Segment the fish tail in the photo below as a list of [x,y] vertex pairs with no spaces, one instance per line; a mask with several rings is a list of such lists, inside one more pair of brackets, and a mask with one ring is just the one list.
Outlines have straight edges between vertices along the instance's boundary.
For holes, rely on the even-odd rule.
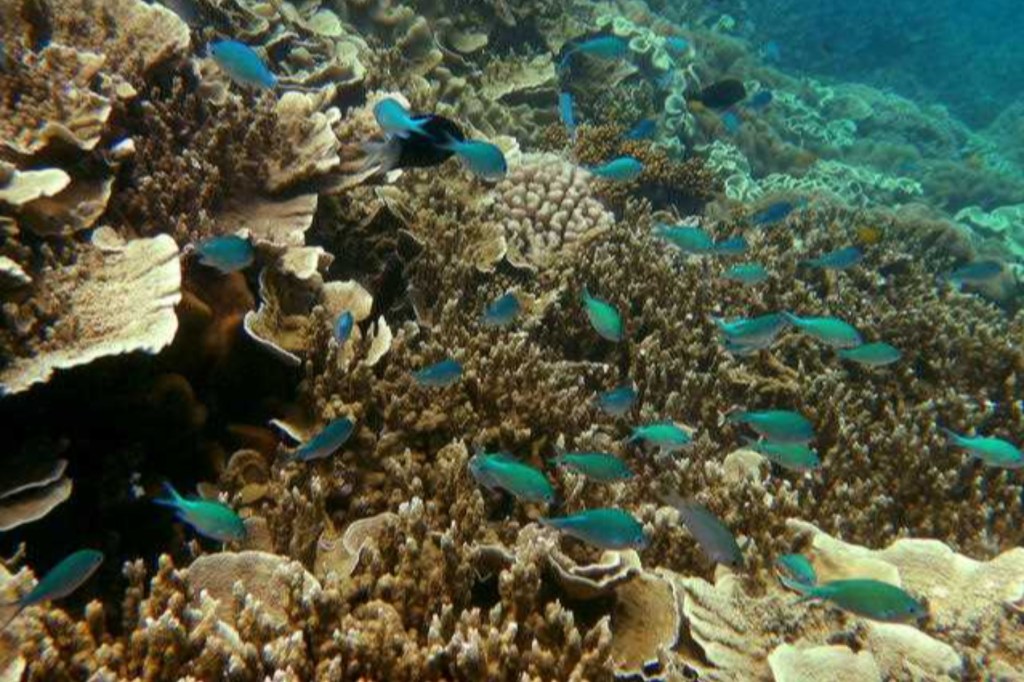
[[960,443],[962,440],[962,436],[959,434],[945,427],[939,426],[939,430],[949,438],[952,442],[956,443]]
[[179,508],[184,499],[168,481],[164,481],[162,487],[165,497],[158,497],[153,499],[153,502],[159,505],[175,508]]

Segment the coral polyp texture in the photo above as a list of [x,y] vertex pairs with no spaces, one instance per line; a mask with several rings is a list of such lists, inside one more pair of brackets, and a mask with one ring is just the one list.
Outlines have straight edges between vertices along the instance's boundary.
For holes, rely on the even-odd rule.
[[[953,680],[1024,679],[1024,457],[1021,155],[1000,146],[1019,126],[1011,108],[986,132],[972,130],[945,111],[885,91],[784,70],[735,16],[696,3],[381,1],[10,0],[0,8],[0,410],[8,437],[0,497],[0,678],[7,680]],[[796,553],[813,577],[797,581],[778,559]]]

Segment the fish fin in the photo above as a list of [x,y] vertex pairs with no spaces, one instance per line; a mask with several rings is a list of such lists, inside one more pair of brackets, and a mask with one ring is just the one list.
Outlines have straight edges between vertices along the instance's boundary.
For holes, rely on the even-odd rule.
[[360,170],[365,172],[376,166],[379,173],[386,173],[396,168],[402,151],[401,138],[394,136],[390,136],[383,142],[363,142],[362,148],[366,156]]
[[181,503],[185,501],[184,499],[174,488],[168,481],[164,481],[162,487],[166,497],[158,497],[153,499],[153,502],[159,505],[175,508],[180,508]]

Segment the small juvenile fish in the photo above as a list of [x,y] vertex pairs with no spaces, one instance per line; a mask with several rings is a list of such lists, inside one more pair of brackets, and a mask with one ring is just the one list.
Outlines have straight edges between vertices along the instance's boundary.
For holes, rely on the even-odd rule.
[[750,97],[746,103],[747,108],[756,111],[762,110],[768,106],[773,101],[774,97],[772,91],[768,90],[760,90]]
[[746,447],[759,453],[772,462],[786,469],[803,472],[817,469],[821,463],[818,454],[804,443],[784,443],[767,440],[755,441],[748,439]]
[[589,479],[601,482],[610,482],[628,479],[634,474],[627,464],[613,454],[601,452],[579,452],[562,454],[554,458],[555,463],[583,475]]
[[575,141],[576,135],[576,123],[573,108],[573,98],[571,93],[563,91],[559,93],[559,110],[561,119],[566,128],[571,140]]
[[776,313],[771,313],[752,318],[741,318],[728,322],[720,318],[712,318],[724,336],[734,344],[742,346],[751,346],[766,347],[772,343],[780,332],[785,329],[788,323],[784,316]]
[[574,46],[567,51],[562,58],[559,65],[559,71],[563,70],[569,66],[571,56],[578,53],[584,54],[605,59],[617,59],[628,55],[628,43],[620,37],[614,36],[600,36],[585,41]]
[[471,458],[468,465],[471,474],[479,484],[490,490],[502,489],[511,494],[519,500],[531,502],[552,503],[555,499],[555,491],[542,471],[521,462],[506,454],[500,453],[489,454],[480,452]]
[[870,619],[887,622],[909,622],[917,620],[927,615],[926,607],[899,587],[873,579],[845,579],[808,587],[798,586],[794,588],[803,593],[801,600],[820,599],[829,601],[844,610]]
[[700,227],[683,225],[679,226],[657,225],[654,230],[654,235],[669,242],[678,248],[684,253],[694,254],[707,253],[715,247],[712,237]]
[[232,40],[220,40],[209,44],[209,51],[212,57],[221,69],[233,80],[241,84],[273,89],[277,84],[277,79],[256,52],[248,46],[240,42]]
[[678,36],[670,36],[665,39],[664,46],[669,52],[675,55],[685,54],[689,50],[690,44],[686,39]]
[[62,560],[45,574],[29,592],[12,602],[8,602],[3,606],[16,606],[16,612],[5,621],[9,624],[24,608],[44,602],[63,598],[74,592],[92,576],[104,560],[104,554],[98,550],[86,549],[74,552]]
[[354,317],[351,311],[346,310],[339,315],[334,326],[334,337],[339,346],[344,345],[350,337],[354,326]]
[[602,549],[617,550],[631,549],[640,550],[647,546],[648,540],[642,525],[629,513],[617,508],[597,508],[583,511],[569,516],[554,518],[541,518],[541,523]]
[[736,135],[741,130],[742,124],[742,119],[738,112],[731,109],[722,113],[720,117],[722,123],[727,132],[732,135]]
[[637,398],[637,393],[635,389],[632,385],[625,385],[605,392],[598,395],[595,401],[598,407],[610,416],[619,417],[623,416],[631,409]]
[[289,461],[309,461],[327,458],[340,448],[349,438],[354,430],[355,422],[351,419],[346,417],[332,421],[316,435],[293,451],[288,458]]
[[838,354],[841,358],[872,367],[878,367],[892,364],[900,360],[902,354],[900,350],[884,342],[874,342],[847,349],[838,350]]
[[796,591],[802,592],[807,588],[815,586],[817,582],[817,577],[815,569],[806,556],[799,554],[787,554],[776,557],[775,566],[780,574],[779,578],[783,585]]
[[732,256],[745,254],[749,248],[747,240],[741,235],[714,243],[712,250],[715,254]]
[[514,293],[509,292],[494,300],[488,305],[485,310],[481,320],[482,324],[486,327],[503,327],[513,322],[521,310],[521,306],[518,299]]
[[952,444],[965,450],[972,456],[980,460],[988,466],[1000,468],[1013,469],[1024,467],[1024,453],[1010,442],[999,438],[978,436],[972,437],[958,434],[946,428],[941,429],[950,439]]
[[429,119],[423,117],[413,118],[407,108],[394,98],[386,98],[379,101],[373,108],[374,116],[378,124],[385,133],[403,138],[407,137],[413,133],[425,136],[425,126]]
[[484,180],[495,181],[503,179],[507,173],[507,162],[501,149],[492,143],[477,140],[461,141],[449,137],[441,148],[456,154],[471,172]]
[[663,501],[677,510],[680,520],[694,537],[705,554],[714,562],[736,569],[742,568],[744,564],[742,552],[731,531],[707,508],[693,501],[687,501],[673,491],[662,496]]
[[582,299],[586,314],[594,330],[603,338],[609,341],[616,342],[623,340],[623,324],[620,314],[614,306],[602,299],[590,295],[588,289],[584,288]]
[[989,260],[982,260],[969,263],[957,269],[946,278],[955,285],[970,284],[983,284],[999,276],[1003,270],[1003,265],[999,261]]
[[601,178],[618,182],[627,182],[635,180],[640,176],[644,169],[643,163],[631,156],[622,156],[599,166],[592,167],[588,167],[587,170],[594,175]]
[[653,137],[657,129],[657,122],[653,119],[642,119],[635,124],[630,130],[623,135],[623,138],[627,140],[645,140]]
[[722,275],[726,279],[738,282],[744,285],[756,285],[768,279],[769,275],[768,271],[759,263],[741,263],[731,267]]
[[812,423],[800,413],[786,410],[768,410],[764,411],[740,411],[729,414],[726,418],[726,423],[739,423],[746,424],[767,440],[785,444],[797,444],[806,443],[814,439],[815,434]]
[[659,447],[662,452],[671,453],[691,443],[693,438],[683,429],[673,422],[669,421],[664,421],[636,427],[626,442],[643,441]]
[[429,387],[443,387],[448,386],[454,383],[461,377],[463,369],[460,363],[451,358],[447,358],[439,362],[428,366],[413,373],[413,378],[420,386]]
[[851,348],[861,345],[863,341],[858,331],[850,324],[836,317],[812,317],[802,318],[784,311],[783,314],[788,322],[805,333],[835,348]]
[[218,501],[198,499],[185,499],[166,481],[163,488],[168,497],[153,499],[156,504],[176,509],[177,518],[191,526],[203,536],[222,542],[235,541],[245,538],[246,530],[244,523],[234,510]]
[[696,99],[709,108],[721,110],[727,109],[746,98],[746,90],[742,81],[736,78],[725,78],[703,88],[697,96]]
[[758,226],[764,227],[783,220],[788,217],[795,208],[794,204],[788,201],[781,201],[770,205],[761,211],[753,215],[751,219],[753,223]]
[[829,269],[840,270],[855,266],[863,259],[863,253],[860,248],[854,246],[850,246],[827,253],[815,258],[806,260],[802,262],[803,265],[825,269]]
[[252,244],[246,239],[233,235],[226,235],[204,239],[196,245],[195,250],[199,257],[199,262],[203,265],[212,267],[224,274],[235,272],[247,268],[254,260],[254,250]]

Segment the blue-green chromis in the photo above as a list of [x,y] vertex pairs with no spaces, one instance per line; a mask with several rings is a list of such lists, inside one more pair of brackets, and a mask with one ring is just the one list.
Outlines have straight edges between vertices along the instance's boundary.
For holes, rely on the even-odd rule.
[[7,619],[7,623],[14,619],[24,608],[47,601],[60,599],[69,595],[76,590],[92,576],[104,560],[103,553],[93,549],[78,550],[66,557],[48,571],[29,592],[13,602],[8,602],[3,606],[15,606],[16,610]]
[[971,455],[990,467],[1013,469],[1024,467],[1024,455],[1019,448],[1007,441],[999,438],[978,436],[971,437],[959,434],[943,427],[943,432],[947,435],[954,446],[964,449]]
[[601,482],[613,482],[631,478],[633,473],[627,464],[611,453],[599,452],[575,452],[560,455],[554,458],[554,462],[558,465],[583,475],[589,479]]
[[200,534],[208,538],[222,542],[237,541],[246,538],[246,528],[243,521],[234,510],[219,501],[182,498],[170,483],[164,482],[164,491],[168,497],[155,499],[154,503],[175,509],[178,519],[193,527]]
[[642,441],[658,447],[664,452],[671,453],[691,443],[692,439],[690,434],[672,421],[663,421],[635,427],[627,442],[635,442]]
[[588,289],[584,288],[582,298],[585,313],[593,328],[601,337],[609,341],[618,342],[622,340],[624,335],[624,327],[622,319],[617,309],[607,301],[591,295]]
[[553,518],[543,518],[539,522],[601,549],[618,550],[631,549],[640,550],[647,546],[648,540],[642,525],[629,513],[617,508],[597,508],[583,511],[569,516]]
[[814,429],[810,421],[800,413],[787,410],[767,410],[763,411],[739,411],[731,413],[726,417],[726,423],[741,423],[746,424],[763,437],[768,440],[780,443],[806,443],[814,439]]
[[468,465],[470,473],[479,484],[490,490],[504,490],[520,500],[529,502],[552,503],[555,499],[555,491],[543,472],[504,453],[478,453],[471,458]]
[[925,606],[901,588],[887,583],[872,579],[846,579],[833,581],[810,587],[796,586],[797,590],[802,592],[804,596],[801,600],[816,599],[827,600],[845,611],[874,620],[889,622],[913,622],[927,615]]
[[799,317],[788,312],[783,314],[788,322],[803,332],[834,348],[852,348],[862,344],[861,336],[854,326],[836,317]]

